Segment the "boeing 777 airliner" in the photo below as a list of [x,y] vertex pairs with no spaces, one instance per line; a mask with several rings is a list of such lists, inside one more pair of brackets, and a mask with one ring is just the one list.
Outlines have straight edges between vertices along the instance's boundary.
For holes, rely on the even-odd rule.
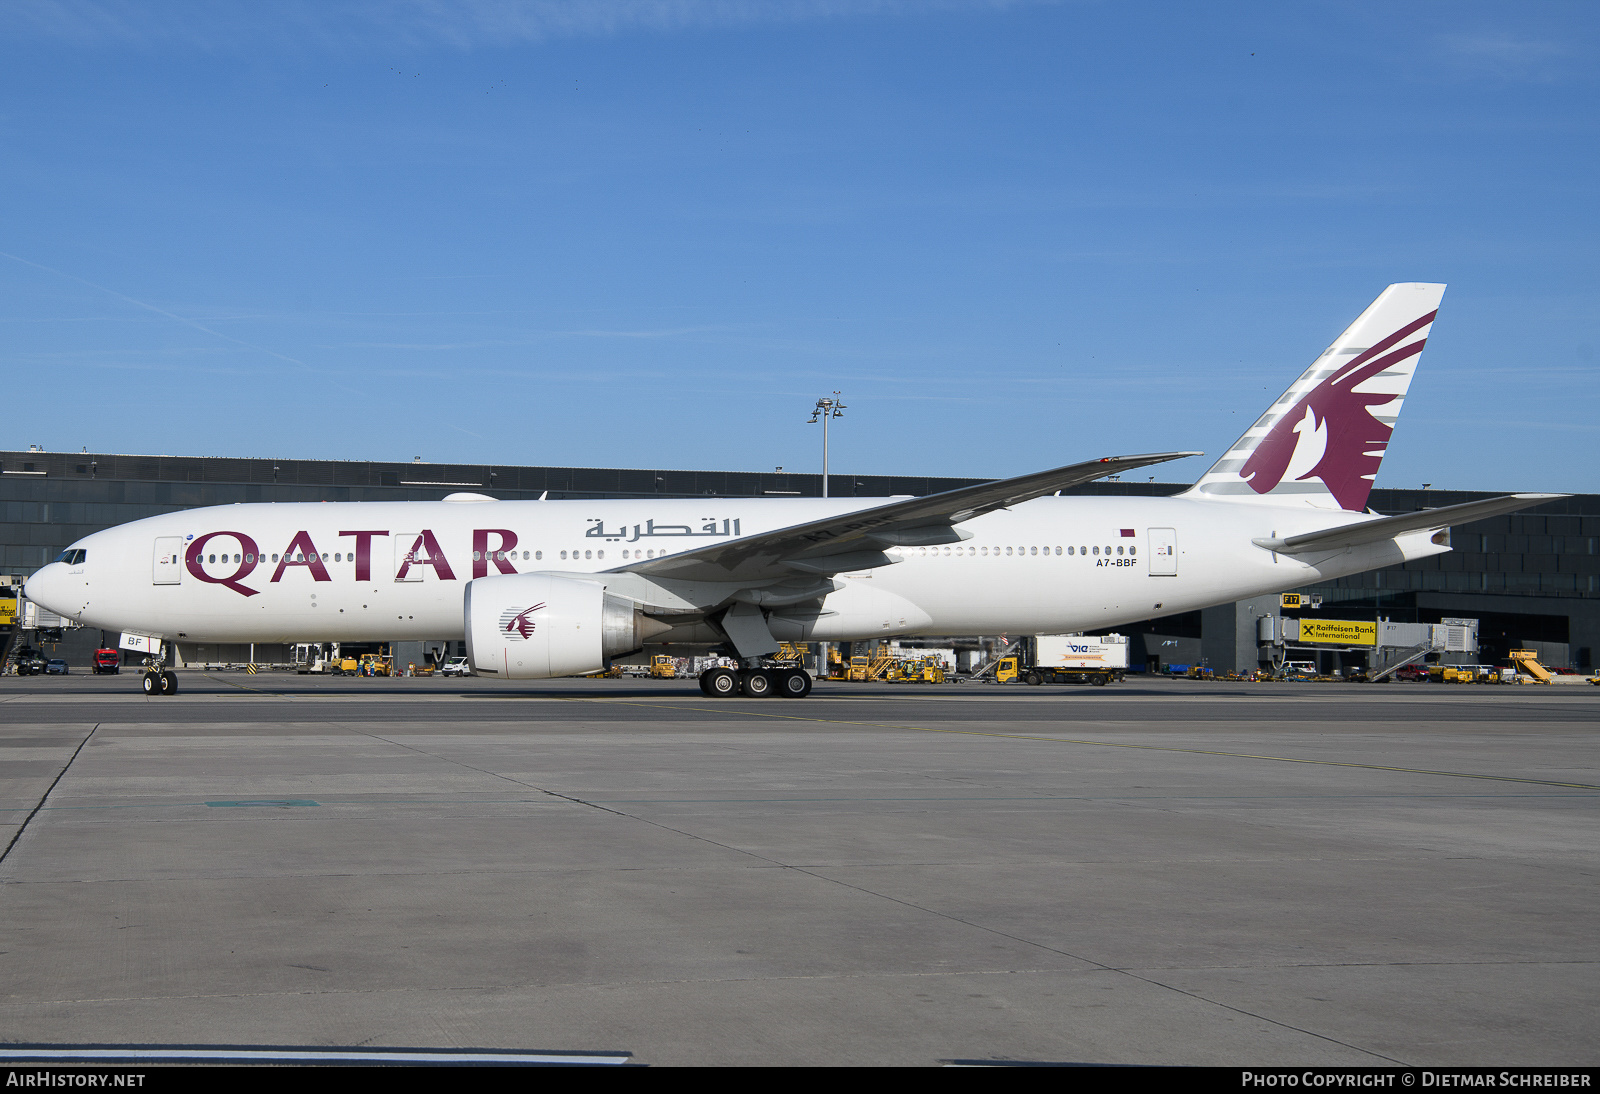
[[438,502],[253,504],[203,508],[145,519],[87,536],[28,579],[24,595],[87,626],[123,631],[123,647],[147,649],[145,693],[172,694],[178,682],[163,666],[170,643],[358,641],[465,638],[474,672],[504,679],[539,679],[592,672],[649,641],[716,643],[738,657],[740,669],[713,669],[700,678],[706,694],[805,697],[812,681],[803,670],[770,665],[780,641],[853,640],[912,635],[1093,632],[1448,552],[1450,526],[1520,509],[1561,495],[1520,494],[1391,517],[1366,512],[1367,498],[1442,298],[1443,284],[1391,284],[1186,493],[1165,498],[1055,496],[1068,487],[1198,453],[1173,452],[1105,458],[919,498],[500,501],[478,494],[454,494]]

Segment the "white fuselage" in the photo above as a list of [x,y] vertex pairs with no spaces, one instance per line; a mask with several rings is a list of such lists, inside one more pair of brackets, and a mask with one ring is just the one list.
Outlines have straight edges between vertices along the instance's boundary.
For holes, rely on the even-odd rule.
[[[715,499],[704,500],[245,504],[197,509],[146,519],[90,535],[74,545],[82,560],[51,563],[28,580],[27,595],[51,610],[93,627],[193,642],[388,641],[463,637],[463,588],[473,579],[528,572],[591,573],[880,504],[881,499]],[[897,564],[841,575],[842,588],[828,596],[822,612],[784,631],[775,617],[774,636],[797,639],[853,640],[891,635],[1098,632],[1141,619],[1182,612],[1447,551],[1421,533],[1303,561],[1269,552],[1250,542],[1348,524],[1358,515],[1338,510],[1239,505],[1192,498],[1045,497],[961,524],[971,538],[950,546],[890,548]]]

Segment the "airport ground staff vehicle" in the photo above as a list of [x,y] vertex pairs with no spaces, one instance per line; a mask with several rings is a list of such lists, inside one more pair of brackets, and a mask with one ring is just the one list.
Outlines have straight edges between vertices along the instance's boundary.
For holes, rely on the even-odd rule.
[[1024,640],[1019,654],[1001,660],[996,671],[996,682],[1004,683],[1018,679],[1029,685],[1083,683],[1103,686],[1108,683],[1122,680],[1128,667],[1128,640],[1126,636],[1038,635]]
[[942,661],[935,657],[905,657],[895,662],[886,678],[891,683],[924,683],[939,684],[946,682],[946,675]]
[[43,674],[47,661],[41,652],[33,647],[24,645],[12,652],[11,659],[16,675],[23,676]]
[[1184,450],[1109,456],[920,497],[860,498],[645,497],[611,500],[502,501],[478,492],[454,492],[437,501],[237,504],[167,513],[85,536],[27,579],[25,597],[86,626],[121,632],[123,649],[142,639],[146,674],[159,685],[171,643],[464,641],[475,674],[505,680],[549,679],[591,672],[651,643],[718,646],[737,658],[737,668],[707,668],[700,679],[708,695],[805,697],[811,675],[772,664],[781,642],[860,642],[904,636],[1101,633],[1126,623],[1275,593],[1448,552],[1450,527],[1552,501],[1558,494],[1520,494],[1388,516],[1367,512],[1368,497],[1444,292],[1443,284],[1392,284],[1290,384],[1188,490],[1174,497],[1067,496],[1071,488],[1199,453]]
[[1519,671],[1542,683],[1548,684],[1552,682],[1552,674],[1539,663],[1537,651],[1531,650],[1514,649],[1509,651],[1508,657]]
[[121,655],[119,650],[112,648],[102,648],[95,651],[92,661],[92,671],[96,674],[119,674],[121,662]]

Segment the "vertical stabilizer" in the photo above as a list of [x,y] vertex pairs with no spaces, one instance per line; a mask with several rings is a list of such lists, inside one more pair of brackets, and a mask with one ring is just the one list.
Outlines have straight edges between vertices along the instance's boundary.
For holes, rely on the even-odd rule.
[[1218,500],[1363,511],[1446,286],[1441,284],[1407,283],[1391,285],[1306,370],[1187,493]]

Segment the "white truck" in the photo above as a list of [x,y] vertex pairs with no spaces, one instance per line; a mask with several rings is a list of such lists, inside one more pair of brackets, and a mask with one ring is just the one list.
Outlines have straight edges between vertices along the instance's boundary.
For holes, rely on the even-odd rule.
[[1102,636],[1066,635],[1037,635],[1026,641],[1017,662],[1016,678],[1029,685],[1049,683],[1086,683],[1100,685],[1123,679],[1128,667],[1128,637],[1123,635],[1111,634]]

